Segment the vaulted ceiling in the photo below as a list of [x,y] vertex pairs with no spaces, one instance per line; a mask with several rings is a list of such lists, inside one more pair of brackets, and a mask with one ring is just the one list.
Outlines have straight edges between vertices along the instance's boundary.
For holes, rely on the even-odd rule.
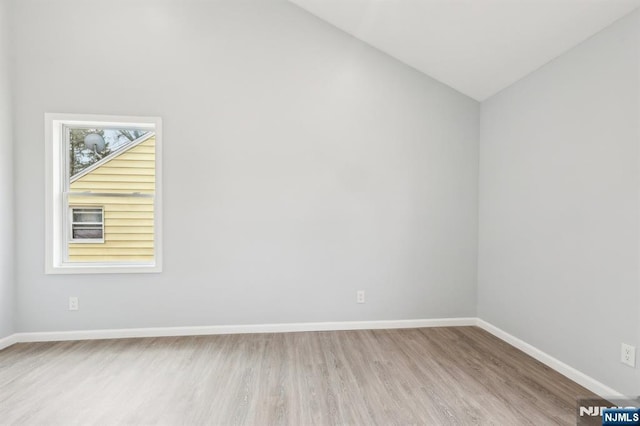
[[510,85],[640,6],[640,0],[289,0],[320,18],[405,63],[477,100],[482,101]]

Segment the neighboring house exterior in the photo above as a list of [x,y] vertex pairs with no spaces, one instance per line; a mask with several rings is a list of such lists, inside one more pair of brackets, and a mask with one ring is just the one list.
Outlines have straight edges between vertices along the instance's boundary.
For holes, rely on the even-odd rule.
[[[76,262],[145,262],[154,260],[154,201],[153,197],[155,188],[155,133],[149,133],[118,150],[81,172],[70,178],[69,215],[71,234],[68,246],[68,260]],[[102,220],[102,224],[96,223],[93,237],[88,237],[80,232],[76,233],[85,223],[73,224],[74,218],[93,213]],[[92,196],[77,193],[90,192],[94,194],[116,194],[118,195]]]

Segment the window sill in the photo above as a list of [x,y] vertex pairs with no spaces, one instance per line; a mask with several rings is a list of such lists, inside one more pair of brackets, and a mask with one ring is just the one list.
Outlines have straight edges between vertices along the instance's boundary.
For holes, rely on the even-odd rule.
[[159,273],[163,271],[161,265],[155,264],[143,264],[137,263],[128,265],[124,264],[105,265],[103,264],[64,264],[56,266],[48,265],[45,272],[47,274],[120,274],[143,273]]

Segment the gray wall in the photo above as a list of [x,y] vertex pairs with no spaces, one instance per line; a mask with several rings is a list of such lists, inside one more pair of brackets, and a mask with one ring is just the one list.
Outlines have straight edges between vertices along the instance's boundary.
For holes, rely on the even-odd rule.
[[13,272],[14,260],[13,256],[14,248],[13,196],[14,192],[13,185],[12,151],[13,145],[11,128],[12,124],[11,115],[11,96],[9,78],[9,64],[8,23],[9,25],[7,2],[4,0],[0,0],[0,339],[13,333],[14,329],[14,279]]
[[478,312],[480,317],[619,391],[631,395],[640,393],[640,372],[620,363],[620,343],[625,342],[640,347],[639,240],[639,208],[640,62],[640,12],[635,12],[484,103],[481,110],[479,279]]
[[[15,105],[17,238],[18,331],[36,331],[135,327],[457,317],[475,315],[477,243],[477,147],[479,104],[348,36],[285,1],[41,0],[15,1]],[[43,114],[49,112],[157,115],[164,119],[164,219],[165,261],[163,274],[123,275],[45,276],[43,252],[44,236]],[[67,312],[67,297],[80,296],[80,312]],[[367,290],[367,304],[354,304],[357,289]]]

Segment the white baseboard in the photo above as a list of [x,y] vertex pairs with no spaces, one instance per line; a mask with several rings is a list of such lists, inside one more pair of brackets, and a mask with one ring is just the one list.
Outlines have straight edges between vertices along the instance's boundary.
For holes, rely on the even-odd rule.
[[325,331],[414,328],[470,326],[477,326],[515,347],[598,395],[602,397],[621,398],[625,396],[587,375],[553,357],[539,349],[479,318],[443,318],[437,319],[328,322],[291,323],[269,324],[175,327],[86,330],[73,331],[16,333],[0,340],[0,350],[17,343],[31,342],[113,339],[126,338],[159,337],[261,333],[276,333],[314,331]]
[[105,339],[152,337],[186,336],[232,334],[265,333],[275,333],[313,331],[361,330],[372,329],[389,329],[464,326],[476,326],[476,318],[444,318],[442,319],[426,319],[404,320],[372,321],[322,322],[267,324],[204,326],[119,329],[86,330],[54,332],[34,332],[14,334],[15,342],[34,342]]
[[596,394],[604,398],[618,398],[623,399],[625,396],[591,377],[557,359],[550,355],[497,327],[481,319],[477,319],[477,326],[483,329],[527,354],[568,378],[586,388]]
[[13,334],[1,339],[0,340],[0,350],[1,350],[10,346],[18,342],[17,339],[16,334]]

